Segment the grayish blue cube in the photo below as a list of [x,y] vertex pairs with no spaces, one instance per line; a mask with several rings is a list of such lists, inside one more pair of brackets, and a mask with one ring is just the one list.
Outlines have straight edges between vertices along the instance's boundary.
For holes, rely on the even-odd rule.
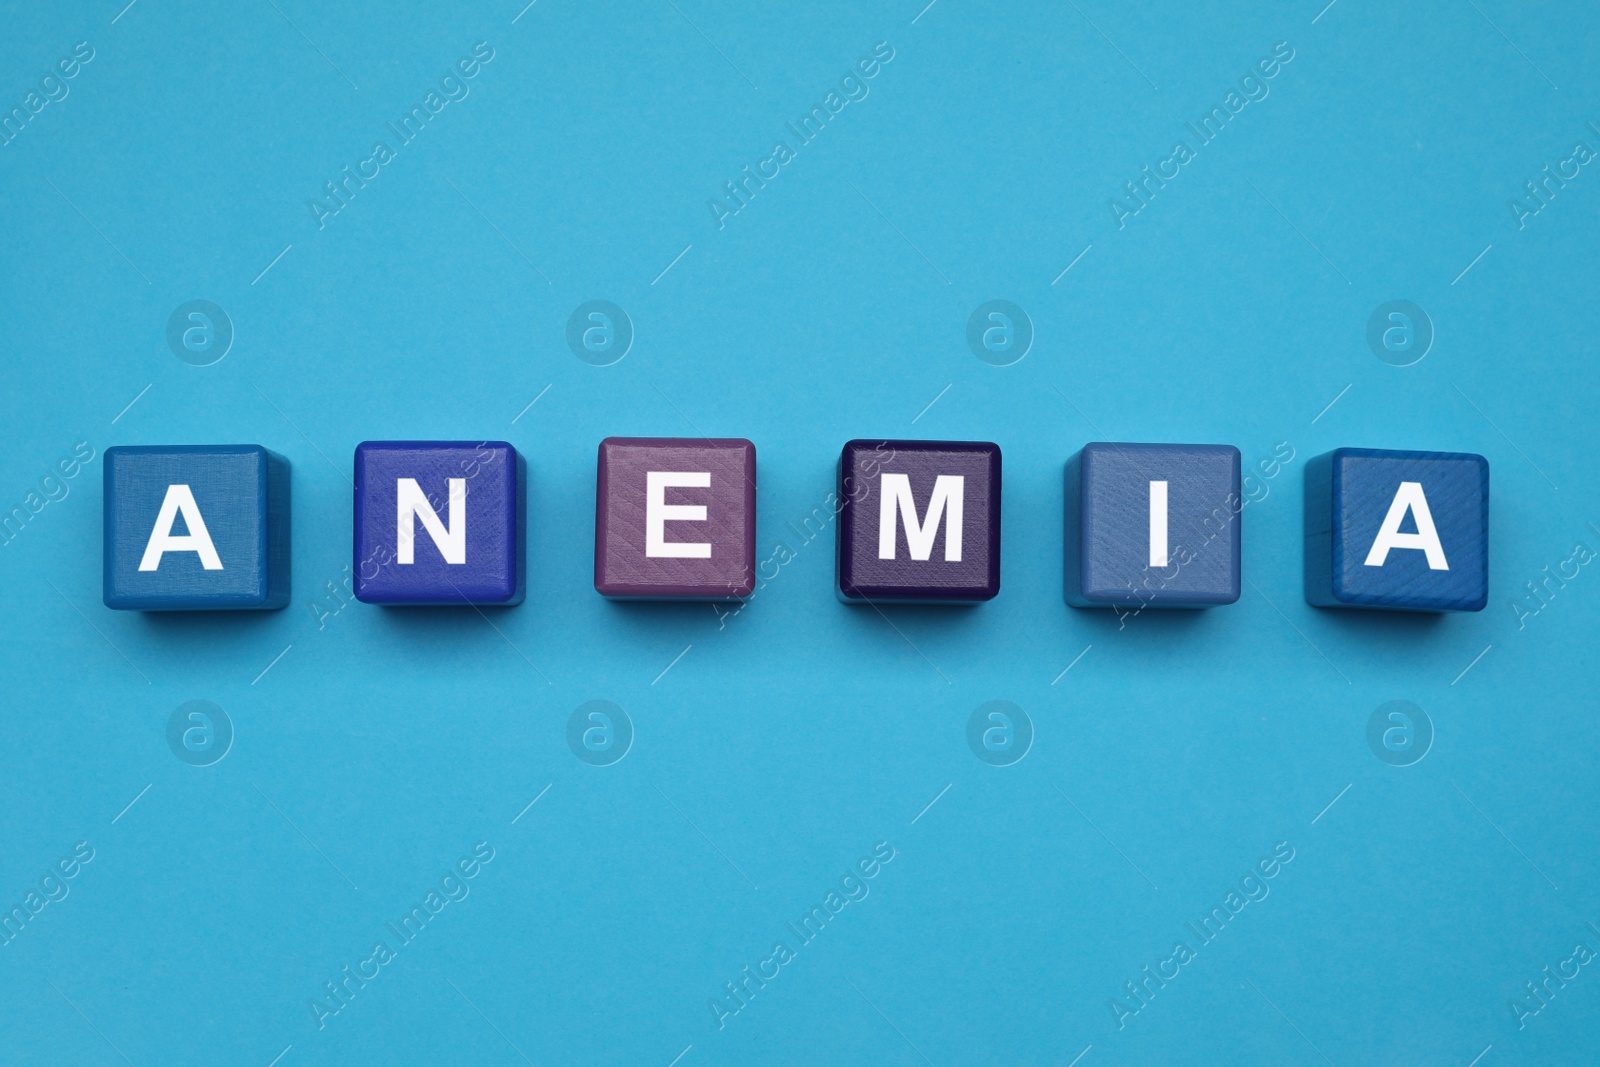
[[1087,444],[1067,464],[1065,482],[1065,599],[1074,606],[1120,606],[1163,608],[1196,608],[1237,602],[1241,586],[1241,475],[1239,450],[1229,445],[1098,443]]

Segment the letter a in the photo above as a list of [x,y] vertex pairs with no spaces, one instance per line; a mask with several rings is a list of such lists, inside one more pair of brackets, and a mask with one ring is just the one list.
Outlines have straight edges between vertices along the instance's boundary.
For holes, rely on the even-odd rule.
[[[197,553],[204,570],[220,570],[224,569],[202,517],[189,485],[185,484],[169,485],[138,570],[142,572],[157,571],[165,551],[192,551]],[[180,512],[189,532],[184,535],[174,535],[171,530]]]
[[466,478],[449,478],[448,529],[442,523],[415,479],[403,478],[397,480],[397,558],[400,565],[414,564],[415,520],[419,518],[447,564],[465,564],[466,558],[464,502],[466,493]]
[[[1366,566],[1382,567],[1391,548],[1414,549],[1424,551],[1430,570],[1449,570],[1448,565],[1420,482],[1401,482],[1381,527],[1365,561]],[[1401,533],[1399,529],[1408,510],[1412,513],[1418,532],[1411,534]]]
[[937,475],[924,522],[918,522],[908,474],[902,473],[883,473],[880,482],[880,532],[879,559],[896,559],[896,515],[904,522],[910,555],[915,562],[930,560],[937,529],[942,518],[946,518],[945,562],[960,562],[962,557],[962,540],[964,475]]

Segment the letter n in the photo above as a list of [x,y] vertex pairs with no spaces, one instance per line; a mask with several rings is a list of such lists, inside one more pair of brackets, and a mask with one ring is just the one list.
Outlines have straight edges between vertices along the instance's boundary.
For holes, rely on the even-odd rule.
[[448,528],[442,523],[415,479],[403,478],[397,480],[397,560],[400,565],[414,564],[415,520],[419,518],[447,564],[464,564],[466,548],[465,498],[466,492],[466,478],[449,478]]

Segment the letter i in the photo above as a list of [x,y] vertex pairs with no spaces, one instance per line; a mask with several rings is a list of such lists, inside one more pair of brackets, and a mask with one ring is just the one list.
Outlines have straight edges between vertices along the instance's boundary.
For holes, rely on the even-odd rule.
[[1168,481],[1151,481],[1149,485],[1150,495],[1149,534],[1150,541],[1149,562],[1150,567],[1166,568],[1169,564],[1168,541]]

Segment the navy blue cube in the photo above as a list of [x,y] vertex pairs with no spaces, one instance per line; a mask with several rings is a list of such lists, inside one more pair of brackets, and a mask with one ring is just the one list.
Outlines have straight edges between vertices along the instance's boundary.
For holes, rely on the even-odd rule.
[[354,452],[354,594],[362,602],[389,605],[516,605],[524,599],[525,469],[519,453],[507,442],[362,442]]
[[1313,606],[1437,612],[1483,610],[1488,598],[1488,462],[1478,454],[1341,448],[1313,459],[1307,466],[1305,512],[1305,597]]
[[854,440],[844,446],[837,469],[836,591],[843,602],[973,603],[994,598],[1000,589],[1001,454],[994,443]]
[[1241,467],[1239,450],[1229,445],[1098,443],[1087,444],[1067,464],[1065,480],[1065,600],[1075,606],[1194,608],[1234,603],[1241,594]]
[[287,605],[290,593],[289,552],[289,465],[284,458],[257,445],[216,446],[117,446],[106,449],[104,474],[103,599],[108,608],[130,610],[276,609]]

